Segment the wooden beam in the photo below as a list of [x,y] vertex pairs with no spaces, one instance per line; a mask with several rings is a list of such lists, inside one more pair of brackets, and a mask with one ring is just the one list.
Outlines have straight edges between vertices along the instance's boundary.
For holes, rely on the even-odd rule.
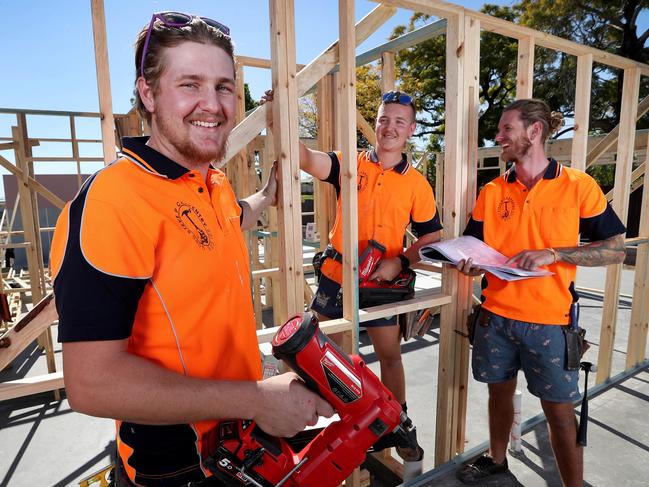
[[[302,69],[297,75],[297,97],[302,96],[338,63],[338,40]],[[265,127],[267,103],[258,107],[248,115],[244,121],[235,127],[229,138],[228,149],[224,160],[229,161],[242,147],[246,145]],[[395,8],[379,5],[356,24],[356,43],[360,44],[389,19],[396,12]]]
[[2,370],[8,365],[31,343],[38,337],[43,334],[58,317],[53,297],[51,293],[34,306],[34,308],[17,320],[16,324],[5,333],[0,340],[0,370]]
[[[335,148],[334,139],[335,108],[334,103],[335,84],[333,75],[326,75],[318,84],[316,101],[317,105],[318,118],[317,149],[324,152],[330,151]],[[336,208],[336,196],[334,188],[331,184],[315,179],[315,202],[317,231],[320,237],[320,251],[324,250],[329,242],[329,233],[334,223]]]
[[[586,168],[587,168],[594,164],[599,157],[610,149],[610,147],[618,141],[619,131],[620,125],[619,124],[610,132],[593,148],[589,151],[586,162]],[[637,106],[636,121],[646,113],[649,109],[649,96],[646,96]]]
[[[627,346],[626,368],[628,369],[637,365],[643,361],[646,355],[647,341],[649,322],[649,282],[649,243],[638,244],[635,264],[634,283],[629,332]],[[644,187],[641,205],[639,228],[638,234],[643,237],[649,236],[649,172],[644,171]],[[649,162],[649,150],[642,166],[646,167]]]
[[365,308],[359,310],[359,321],[361,323],[372,320],[423,309],[450,304],[454,297],[442,293],[437,290],[426,290],[418,292],[414,298],[394,303]]
[[2,401],[39,393],[56,390],[64,388],[63,372],[56,372],[49,374],[26,378],[0,383],[0,401]]
[[371,125],[367,122],[358,108],[356,110],[356,124],[358,128],[366,139],[372,146],[376,146],[376,135],[374,130]]
[[295,59],[294,5],[292,0],[270,0],[271,41],[272,79],[274,98],[272,110],[274,143],[279,167],[278,233],[282,236],[280,240],[280,261],[282,293],[286,302],[287,316],[282,316],[280,321],[285,321],[290,316],[304,311],[304,297],[302,264],[301,199],[298,134],[298,112]]
[[356,95],[355,50],[356,43],[354,25],[355,6],[353,0],[339,0],[339,8],[340,70],[338,74],[338,96],[340,113],[339,122],[341,137],[341,189],[343,244],[343,317],[352,323],[352,353],[358,353],[358,217],[356,129]]
[[386,51],[381,54],[381,92],[384,93],[395,89],[395,56],[393,52]]
[[535,53],[535,45],[533,37],[526,37],[518,40],[517,71],[517,78],[516,99],[527,99],[533,97],[534,63]]
[[574,124],[575,128],[574,132],[572,145],[571,166],[573,168],[585,171],[586,167],[587,147],[588,141],[592,75],[593,62],[593,58],[592,54],[585,54],[578,57],[575,96],[575,111]]
[[[28,186],[33,190],[37,192],[57,207],[61,209],[65,206],[65,202],[35,179],[30,176],[28,178]],[[22,179],[22,170],[18,168],[5,158],[0,155],[0,166],[9,171],[19,179]]]
[[[446,148],[444,166],[444,194],[443,215],[445,239],[459,237],[466,221],[469,194],[468,158],[475,150],[469,151],[469,145],[478,142],[469,140],[469,132],[473,133],[474,121],[469,121],[470,114],[478,114],[477,107],[470,107],[476,103],[478,91],[476,71],[479,67],[479,24],[459,13],[447,19],[446,54],[446,113],[445,136]],[[466,379],[461,377],[467,366],[468,346],[455,331],[463,329],[470,296],[469,279],[445,265],[442,275],[442,293],[455,297],[450,305],[442,307],[440,326],[440,339],[436,425],[435,460],[436,465],[446,462],[458,453],[458,433],[463,430],[458,412],[463,411],[461,385]]]
[[[614,199],[612,206],[622,221],[626,222],[628,210],[629,190],[632,163],[640,81],[640,70],[636,68],[624,70],[624,76],[620,120],[620,135],[618,143],[618,160],[616,166]],[[600,345],[598,355],[596,384],[600,384],[610,377],[615,336],[622,264],[607,265],[604,301],[603,305],[600,338]]]
[[108,52],[107,48],[105,18],[104,5],[103,0],[91,0],[93,33],[95,56],[96,70],[99,102],[101,117],[101,127],[103,144],[104,162],[106,166],[116,158],[115,128],[112,104],[112,98],[110,84],[110,78]]
[[527,27],[515,24],[509,21],[475,11],[453,4],[439,0],[371,0],[387,5],[404,8],[440,17],[448,17],[462,13],[479,21],[483,30],[518,39],[529,37],[533,39],[536,45],[577,56],[591,53],[595,62],[623,69],[635,68],[640,70],[643,75],[649,76],[649,65],[607,52],[583,45],[552,35],[543,33]]

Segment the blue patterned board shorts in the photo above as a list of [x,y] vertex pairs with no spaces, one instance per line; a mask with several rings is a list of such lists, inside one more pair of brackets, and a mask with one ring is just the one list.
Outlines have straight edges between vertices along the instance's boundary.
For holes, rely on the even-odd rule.
[[581,398],[578,386],[579,371],[565,371],[565,350],[566,344],[562,326],[531,323],[505,318],[482,309],[480,313],[488,313],[489,317],[484,326],[476,323],[472,360],[473,376],[477,381],[487,383],[501,383],[515,378],[521,368],[526,376],[529,392],[543,400],[554,402],[572,402]]
[[[311,304],[311,309],[331,319],[342,318],[342,306],[337,304],[337,296],[341,286],[336,282],[321,274],[318,288],[315,296]],[[360,326],[365,328],[372,327],[390,326],[397,324],[397,316],[395,315],[368,321],[361,323]]]

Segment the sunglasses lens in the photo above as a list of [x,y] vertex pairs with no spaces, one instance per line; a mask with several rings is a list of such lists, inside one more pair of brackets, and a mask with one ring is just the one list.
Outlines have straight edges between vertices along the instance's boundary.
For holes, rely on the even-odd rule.
[[190,23],[192,19],[192,16],[185,14],[181,12],[165,12],[158,14],[160,19],[166,24],[171,26],[176,25],[185,25]]
[[211,19],[203,17],[201,17],[201,21],[202,19],[207,25],[212,27],[214,28],[225,35],[228,36],[230,35],[230,30],[228,27],[221,23]]

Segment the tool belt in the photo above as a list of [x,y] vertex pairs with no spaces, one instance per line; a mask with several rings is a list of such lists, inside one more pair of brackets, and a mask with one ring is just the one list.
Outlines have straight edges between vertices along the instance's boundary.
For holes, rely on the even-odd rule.
[[322,274],[321,272],[321,268],[324,262],[328,258],[332,258],[338,262],[342,263],[342,254],[335,250],[335,248],[330,244],[328,244],[324,251],[318,252],[314,255],[312,262],[314,268],[314,272],[317,280],[319,280]]

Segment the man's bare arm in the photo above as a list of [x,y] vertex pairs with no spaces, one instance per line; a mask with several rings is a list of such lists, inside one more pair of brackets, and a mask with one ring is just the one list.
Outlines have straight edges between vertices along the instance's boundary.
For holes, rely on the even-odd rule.
[[625,258],[626,252],[623,235],[620,234],[610,238],[575,247],[556,248],[557,260],[581,266],[593,267],[609,265],[623,262]]
[[231,381],[194,378],[161,367],[153,362],[128,352],[126,340],[87,341],[63,343],[63,360],[66,391],[71,407],[77,411],[94,416],[120,419],[136,423],[158,425],[184,423],[210,419],[230,418],[253,419],[270,435],[291,436],[304,428],[305,424],[315,424],[318,414],[330,416],[333,412],[330,406],[321,398],[306,389],[294,374],[284,374],[265,381]]
[[623,262],[626,254],[623,235],[620,234],[606,239],[579,246],[549,249],[549,248],[534,250],[525,250],[510,258],[506,263],[516,263],[520,268],[528,270],[534,270],[541,266],[549,265],[554,263],[556,253],[556,262],[565,262],[580,266],[593,267],[609,265]]

